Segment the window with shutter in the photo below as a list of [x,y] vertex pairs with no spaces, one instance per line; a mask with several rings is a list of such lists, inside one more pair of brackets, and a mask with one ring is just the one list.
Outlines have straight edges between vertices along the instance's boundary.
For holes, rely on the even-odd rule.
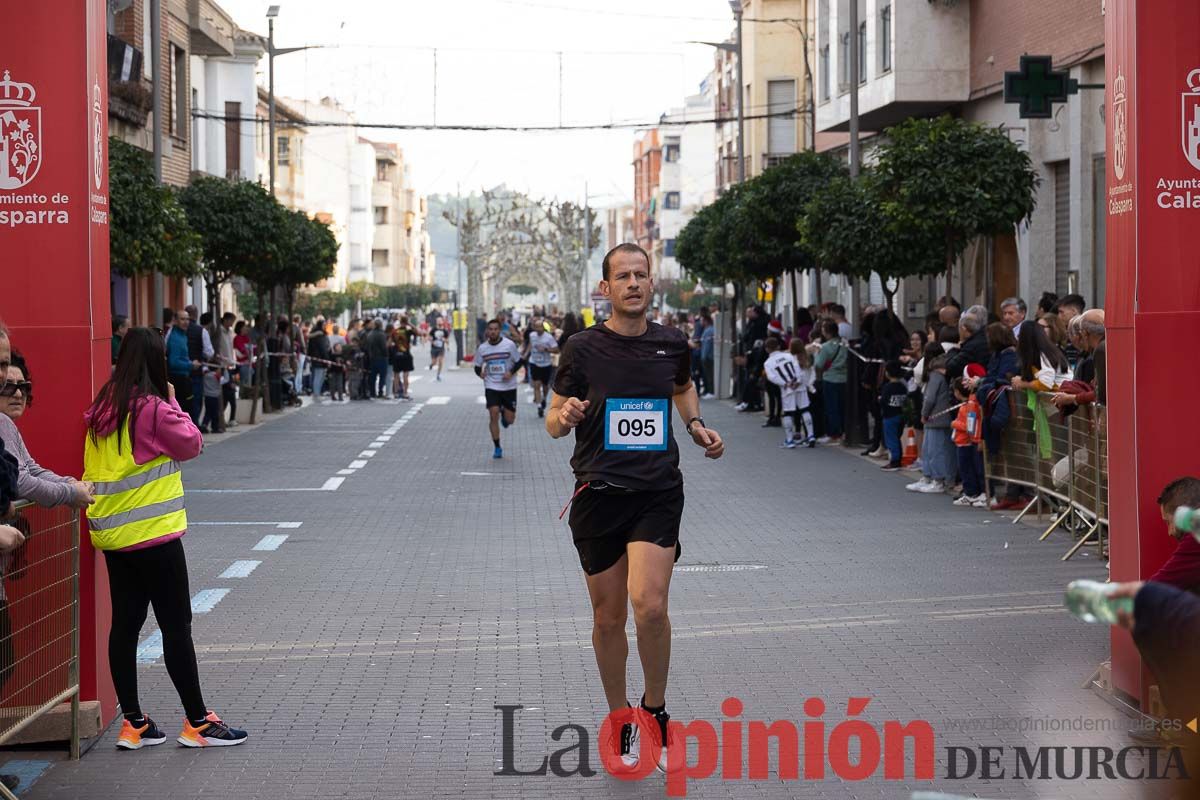
[[1055,291],[1061,296],[1074,290],[1070,286],[1071,259],[1070,248],[1071,223],[1070,214],[1070,162],[1065,160],[1053,163],[1055,239]]
[[[768,120],[768,153],[773,155],[794,153],[796,149],[796,119],[792,113],[785,116],[771,116]],[[794,111],[796,107],[796,82],[790,79],[767,81],[769,113],[773,115]]]

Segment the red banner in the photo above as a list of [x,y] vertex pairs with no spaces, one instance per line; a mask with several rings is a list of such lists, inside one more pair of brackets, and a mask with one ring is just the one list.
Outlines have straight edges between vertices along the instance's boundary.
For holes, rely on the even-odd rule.
[[[104,0],[41,0],[13,9],[0,26],[0,260],[0,315],[9,327],[12,346],[25,355],[35,379],[37,401],[21,420],[21,430],[31,451],[40,462],[61,474],[81,475],[84,428],[82,413],[109,372],[110,335],[108,233],[106,8]],[[99,562],[86,544],[82,562],[82,674],[84,699],[103,699],[105,720],[114,712],[104,644],[107,628],[107,590]]]
[[[1107,376],[1112,580],[1145,580],[1165,561],[1174,548],[1155,501],[1165,484],[1176,477],[1199,474],[1200,429],[1189,418],[1200,388],[1200,375],[1184,354],[1194,349],[1200,324],[1200,142],[1200,5],[1192,0],[1109,0],[1106,13],[1107,241]],[[1117,688],[1144,701],[1146,687],[1136,650],[1127,634],[1114,628],[1112,665]]]

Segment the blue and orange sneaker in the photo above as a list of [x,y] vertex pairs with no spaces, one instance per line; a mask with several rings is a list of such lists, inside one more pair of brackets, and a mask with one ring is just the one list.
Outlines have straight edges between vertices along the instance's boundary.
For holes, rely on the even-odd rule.
[[203,724],[194,726],[185,718],[183,730],[177,740],[182,745],[186,747],[231,746],[244,743],[249,736],[246,731],[233,728],[224,723],[215,712],[209,711]]
[[503,457],[503,452],[501,446],[497,446],[494,448],[493,457],[495,459],[499,459]]
[[127,719],[123,720],[122,728],[116,743],[117,748],[127,750],[136,750],[148,745],[158,745],[164,743],[167,737],[148,716],[143,716],[138,725]]

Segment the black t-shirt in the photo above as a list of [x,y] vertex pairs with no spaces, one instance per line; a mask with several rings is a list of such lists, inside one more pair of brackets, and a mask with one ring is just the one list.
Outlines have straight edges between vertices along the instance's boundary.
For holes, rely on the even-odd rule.
[[[682,476],[678,468],[679,454],[671,426],[672,398],[677,388],[690,383],[690,349],[684,332],[651,322],[643,335],[630,337],[614,333],[601,323],[570,337],[562,351],[554,388],[555,394],[591,401],[585,417],[575,431],[576,442],[570,465],[579,481],[602,481],[638,490],[662,490],[681,485]],[[609,416],[606,433],[606,400],[662,400],[666,411],[661,416],[662,429],[645,440],[650,441],[665,439],[665,449],[622,450],[606,448],[606,437],[615,439],[618,427],[624,425],[623,435],[629,433],[628,421],[621,423],[618,416]],[[619,412],[621,406],[639,405],[614,403],[612,411]]]
[[888,380],[880,390],[880,405],[883,418],[891,418],[901,414],[908,396],[908,389],[906,384],[900,381]]

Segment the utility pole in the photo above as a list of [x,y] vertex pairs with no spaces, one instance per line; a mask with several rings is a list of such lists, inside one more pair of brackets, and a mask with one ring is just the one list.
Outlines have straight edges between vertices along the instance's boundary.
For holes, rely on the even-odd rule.
[[[152,99],[153,124],[152,129],[153,143],[152,148],[155,177],[158,184],[163,183],[163,105],[162,94],[163,86],[162,73],[161,6],[162,0],[150,0],[151,51]],[[165,306],[164,293],[164,279],[162,273],[155,269],[153,273],[153,293],[155,306],[151,318],[161,313],[161,309]]]
[[276,193],[276,135],[274,59],[275,55],[274,34],[274,20],[280,8],[276,5],[271,5],[267,11],[269,33],[268,40],[268,70],[269,74],[268,105],[269,139],[269,186],[270,194],[274,197]]
[[738,84],[737,91],[737,117],[738,131],[737,136],[738,170],[739,182],[744,184],[746,177],[744,139],[744,104],[743,51],[743,11],[740,0],[729,0],[736,18],[736,76]]
[[461,255],[461,184],[456,182],[456,216],[455,220],[456,246],[456,287],[454,312],[453,316],[457,350],[456,365],[461,365],[463,358],[463,352],[466,340],[467,330],[458,328],[459,316],[464,314],[462,298],[463,289]]
[[[858,0],[849,0],[849,19],[848,75],[850,80],[849,95],[849,136],[849,171],[852,180],[857,179],[860,171],[861,157],[859,138],[859,94],[860,74],[858,29],[859,31]],[[848,279],[850,284],[850,302],[848,312],[848,319],[852,325],[857,324],[859,315],[860,293],[858,280],[852,277]]]

